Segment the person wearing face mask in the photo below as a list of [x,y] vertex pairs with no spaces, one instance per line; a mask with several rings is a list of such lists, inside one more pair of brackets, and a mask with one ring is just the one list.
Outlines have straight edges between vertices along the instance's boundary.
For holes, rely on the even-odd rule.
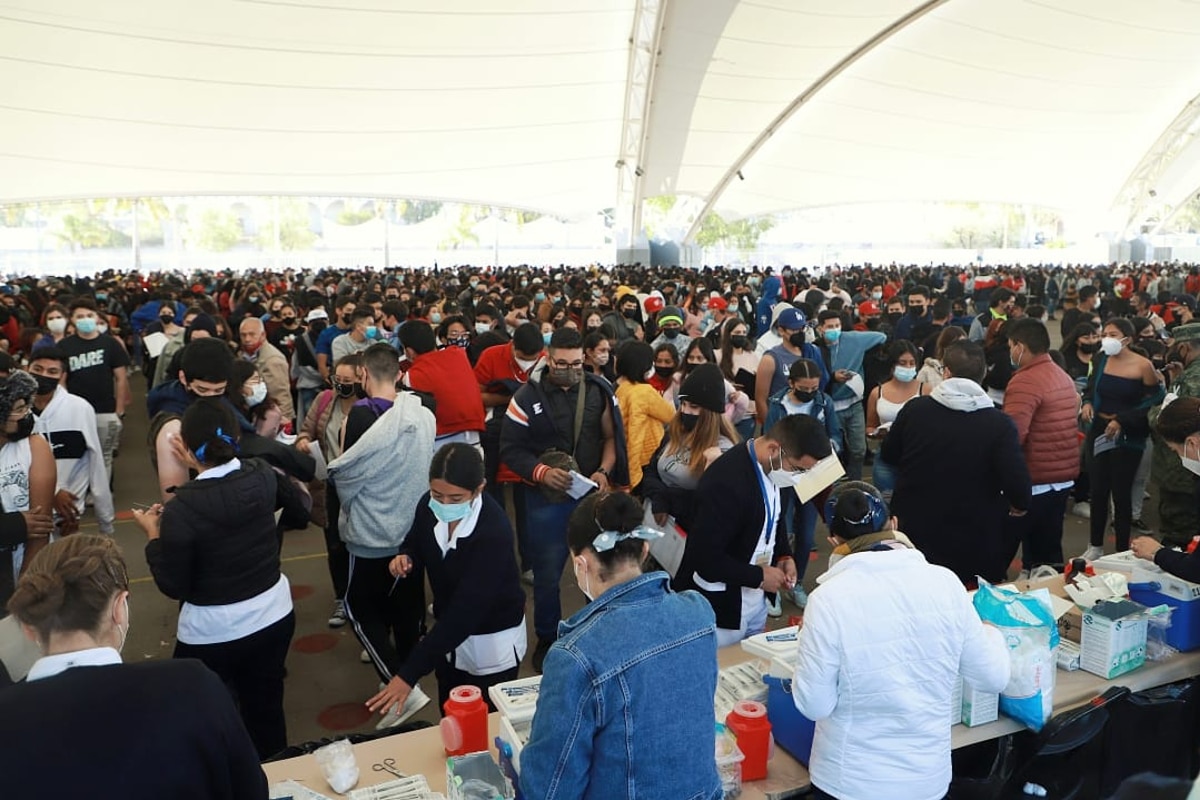
[[[644,327],[640,303],[636,294],[630,291],[619,291],[613,310],[603,315],[603,322],[609,325],[614,335],[614,343],[619,344],[625,340],[633,338],[638,328]],[[682,315],[679,322],[682,324]]]
[[485,491],[484,463],[475,449],[461,442],[443,446],[433,457],[429,471],[429,491],[421,499],[401,550],[389,565],[391,574],[401,581],[414,580],[424,575],[432,589],[435,624],[412,650],[390,682],[387,694],[373,701],[379,707],[389,703],[403,703],[419,679],[432,672],[438,683],[439,707],[443,707],[455,687],[468,685],[480,688],[490,710],[494,710],[487,688],[516,678],[528,645],[524,618],[525,594],[521,587],[514,553],[512,529],[503,506]]
[[616,379],[614,359],[612,357],[612,344],[604,332],[599,330],[594,330],[584,334],[583,342],[585,369],[592,374],[605,379],[612,385]]
[[913,398],[901,408],[881,448],[879,457],[894,467],[897,478],[891,506],[906,534],[930,562],[952,570],[965,585],[974,585],[978,575],[995,584],[1005,581],[1012,553],[1006,534],[1005,518],[1009,515],[1022,516],[1029,510],[1031,493],[1030,478],[1012,420],[997,408],[981,386],[987,368],[980,344],[964,339],[949,345],[944,352],[944,379],[929,395]]
[[1025,517],[1009,517],[1012,548],[1020,542],[1024,571],[1041,565],[1063,563],[1061,540],[1067,500],[1080,469],[1075,420],[1079,405],[1079,397],[1069,376],[1054,364],[1049,355],[1050,339],[1045,325],[1036,319],[1014,320],[1008,331],[1009,360],[1015,370],[1006,390],[1003,410],[1014,422],[1032,483],[1032,497],[1029,512]]
[[264,295],[262,287],[257,284],[252,283],[247,285],[242,293],[241,298],[228,317],[231,324],[240,324],[242,320],[248,317],[253,317],[261,321],[264,316],[271,317],[264,303]]
[[[342,454],[327,465],[340,502],[339,532],[351,558],[345,601],[345,612],[379,679],[379,692],[384,692],[425,630],[424,579],[408,580],[399,588],[388,566],[402,545],[421,496],[428,488],[426,473],[432,455],[436,423],[434,415],[414,392],[396,390],[400,355],[385,343],[377,343],[363,352],[360,379],[368,397],[353,404],[341,433]],[[405,702],[385,705],[378,729],[397,726],[427,703],[429,698],[415,686]],[[408,323],[401,332],[407,331],[415,322]]]
[[332,344],[335,339],[349,331],[353,326],[353,314],[357,305],[353,297],[347,295],[338,297],[333,305],[334,310],[333,323],[323,328],[317,338],[314,348],[318,371],[324,381],[328,381],[332,372],[332,368],[336,361],[332,354]]
[[668,345],[673,347],[681,359],[692,339],[684,329],[685,319],[683,313],[677,306],[665,306],[655,319],[659,334],[651,343],[651,347],[656,348],[662,345]]
[[305,419],[315,398],[325,387],[325,381],[322,377],[319,369],[315,350],[316,342],[328,324],[328,313],[319,306],[308,311],[304,317],[305,323],[297,329],[297,334],[293,340],[293,347],[290,362],[291,372],[296,384],[296,407],[297,419]]
[[105,467],[110,483],[112,478],[112,454],[117,448],[123,426],[122,419],[131,399],[128,378],[129,357],[126,351],[113,337],[101,334],[99,328],[100,320],[95,301],[87,297],[80,297],[71,302],[70,309],[75,334],[62,339],[58,346],[68,355],[70,367],[67,385],[68,391],[88,401],[96,412],[98,435],[105,454]]
[[807,319],[802,312],[794,308],[787,308],[779,315],[775,322],[782,343],[763,354],[758,366],[755,383],[755,406],[757,419],[765,424],[769,398],[786,388],[789,366],[798,358],[807,358],[818,364],[822,374],[819,390],[824,391],[830,379],[823,357],[818,349],[806,340]]
[[[754,350],[748,336],[749,328],[738,316],[731,316],[720,329],[720,350],[718,362],[723,375],[735,390],[742,393],[749,399],[755,397],[755,383],[758,364],[761,358]],[[748,438],[753,434],[756,423],[753,402],[747,402],[746,407],[732,416],[731,420],[741,438]]]
[[240,359],[253,365],[265,386],[265,390],[277,406],[282,415],[283,425],[289,425],[295,418],[295,409],[292,401],[289,362],[280,350],[267,341],[265,329],[261,320],[248,317],[243,319],[239,327],[240,349]]
[[[0,767],[5,773],[5,798],[31,800],[47,796],[47,776],[54,775],[54,794],[65,797],[95,796],[98,786],[121,784],[121,797],[238,800],[266,797],[267,783],[255,749],[220,678],[194,660],[154,660],[123,664],[120,652],[130,630],[129,583],[125,559],[110,537],[78,534],[53,543],[31,560],[7,606],[42,653],[25,680],[0,692],[0,735],[13,744],[0,749]],[[77,769],[63,770],[61,747],[70,746]],[[123,733],[109,736],[115,726]]]
[[840,443],[847,472],[851,479],[861,476],[867,450],[866,416],[863,401],[865,392],[864,379],[864,361],[868,354],[873,354],[887,342],[887,335],[878,331],[844,330],[841,315],[831,309],[818,313],[817,346],[821,355],[821,363],[829,373],[830,380],[826,388],[834,403],[842,439]]
[[[302,453],[313,455],[313,448],[319,448],[326,464],[342,454],[340,431],[354,403],[365,396],[357,376],[361,366],[361,355],[353,354],[339,361],[335,367],[332,388],[322,391],[316,398],[302,424],[294,447]],[[328,620],[329,628],[341,628],[346,622],[344,603],[349,569],[349,556],[338,530],[338,517],[341,509],[335,486],[326,480],[315,479],[308,484],[312,500],[311,521],[323,529],[327,553],[327,561],[336,602]]]
[[724,414],[725,398],[725,382],[718,369],[711,365],[700,365],[684,380],[679,393],[679,409],[669,424],[662,442],[643,470],[641,495],[649,502],[656,522],[660,525],[666,524],[669,515],[685,531],[692,527],[697,499],[695,490],[704,471],[721,455],[742,440]]
[[692,529],[688,531],[683,557],[673,584],[677,590],[697,589],[710,601],[716,616],[718,646],[733,644],[765,629],[769,595],[796,587],[797,571],[786,532],[780,492],[793,490],[798,475],[832,454],[832,446],[823,425],[812,417],[798,413],[778,421],[762,435],[724,453],[704,473],[697,486],[698,504]]
[[[456,347],[465,351],[470,347],[472,336],[465,317],[456,314],[445,318],[436,328],[436,338],[441,347]],[[404,348],[400,343],[398,334],[396,340],[398,351]]]
[[252,364],[242,361],[235,361],[227,395],[230,403],[245,422],[240,426],[245,428],[247,424],[259,436],[273,438],[279,433],[281,415],[277,404],[268,395],[266,385]]
[[[1161,440],[1177,457],[1183,469],[1193,476],[1200,477],[1200,398],[1193,395],[1175,397],[1169,394],[1154,424],[1156,440]],[[1187,548],[1191,543],[1196,529],[1177,530],[1164,531],[1163,541],[1159,541],[1151,536],[1137,536],[1130,544],[1135,556],[1152,561],[1166,572],[1192,582],[1200,582],[1200,547],[1188,553]],[[1198,501],[1192,496],[1193,506]]]
[[[878,386],[869,393],[866,405],[866,435],[877,440],[882,440],[905,404],[925,393],[925,386],[916,380],[919,350],[908,340],[897,340],[888,348],[888,359],[891,369],[891,378]],[[877,457],[873,462],[871,483],[880,491],[885,499],[889,499],[895,487],[895,469],[881,457]]]
[[331,342],[330,349],[333,361],[335,364],[347,355],[354,353],[360,353],[369,347],[377,341],[378,329],[374,321],[374,310],[369,306],[361,304],[354,308],[350,315],[350,326],[347,332],[337,337]]
[[649,379],[649,383],[659,392],[673,401],[674,389],[677,388],[676,375],[680,367],[681,359],[673,345],[665,344],[654,348],[653,355],[653,365],[654,373]]
[[37,340],[34,344],[32,349],[48,346],[56,346],[65,336],[69,323],[68,319],[69,311],[65,306],[57,303],[50,303],[43,312],[43,328],[47,331],[46,335]]
[[565,493],[572,485],[572,471],[592,480],[603,491],[611,487],[629,486],[625,434],[616,396],[606,381],[584,372],[582,340],[577,331],[564,327],[554,332],[546,357],[545,367],[515,393],[507,408],[501,431],[501,460],[533,489],[526,491],[526,514],[517,524],[526,536],[534,574],[534,629],[539,639],[532,658],[534,669],[540,671],[545,654],[556,637],[561,614],[560,581],[567,554],[561,533],[577,501]]
[[8,378],[0,380],[0,416],[4,421],[4,437],[0,452],[0,602],[6,601],[11,594],[24,562],[33,557],[46,543],[55,526],[52,518],[56,486],[56,472],[52,450],[44,437],[33,433],[35,421],[32,404],[38,383],[26,372],[14,369]]
[[181,602],[173,658],[201,660],[220,677],[239,706],[239,712],[261,760],[287,746],[283,700],[284,663],[296,625],[288,579],[281,572],[275,513],[281,509],[284,526],[303,529],[310,519],[298,493],[266,463],[251,458],[239,459],[238,426],[228,406],[216,398],[199,399],[184,412],[175,448],[198,476],[175,489],[175,500],[132,513],[147,537],[145,557],[157,587],[165,596]]
[[675,407],[647,382],[653,371],[653,350],[645,342],[627,341],[619,347],[616,362],[617,384],[615,392],[625,429],[630,485],[636,493],[642,480],[642,469],[658,448],[664,435],[664,426],[675,417]]
[[290,357],[295,351],[295,340],[303,331],[297,307],[289,303],[283,303],[280,309],[280,316],[275,325],[267,323],[268,341],[286,355]]
[[436,338],[430,325],[422,320],[415,320],[404,326],[400,333],[400,343],[410,366],[401,379],[405,386],[434,397],[437,428],[434,444],[435,449],[452,442],[464,442],[480,449],[480,438],[485,428],[485,412],[481,397],[470,389],[475,383],[475,375],[464,349],[457,347],[436,349]]
[[96,432],[95,413],[87,402],[70,394],[63,385],[68,369],[68,359],[62,351],[51,346],[34,349],[28,371],[38,385],[33,397],[34,433],[44,437],[51,447],[56,466],[56,489],[54,500],[57,533],[65,535],[77,532],[80,520],[85,510],[85,500],[92,494],[99,529],[102,534],[111,535],[114,530],[114,512],[112,496],[103,467],[103,453]]
[[[672,593],[665,571],[643,573],[650,541],[662,534],[641,524],[643,511],[629,495],[612,493],[586,497],[571,516],[565,533],[577,584],[590,603],[560,625],[560,638],[548,654],[529,740],[521,753],[521,794],[547,800],[621,800],[632,797],[719,800],[723,795],[711,751],[717,671],[713,612],[695,592]],[[668,742],[673,756],[664,760],[661,750]]]
[[[1150,409],[1148,417],[1152,427],[1153,450],[1151,471],[1152,479],[1157,486],[1159,529],[1163,543],[1171,547],[1185,546],[1200,528],[1200,508],[1196,504],[1197,491],[1200,487],[1200,479],[1184,467],[1178,455],[1157,432],[1156,424],[1163,407]],[[1166,374],[1169,381],[1169,393],[1179,398],[1200,397],[1200,324],[1177,326],[1173,332],[1173,343],[1167,358]]]
[[929,306],[931,299],[931,292],[927,286],[917,286],[909,291],[906,302],[907,314],[895,323],[893,338],[897,340],[903,339],[914,342],[921,342],[926,339],[932,330],[932,317],[929,312]]
[[1087,461],[1091,487],[1090,506],[1090,544],[1082,557],[1090,561],[1102,557],[1110,497],[1113,505],[1113,524],[1118,552],[1128,549],[1132,518],[1131,494],[1135,476],[1150,432],[1148,411],[1161,402],[1165,394],[1162,379],[1148,359],[1131,351],[1129,347],[1135,332],[1131,323],[1125,318],[1112,318],[1102,328],[1101,352],[1093,358],[1091,372],[1083,397],[1080,418],[1088,430],[1082,454]]

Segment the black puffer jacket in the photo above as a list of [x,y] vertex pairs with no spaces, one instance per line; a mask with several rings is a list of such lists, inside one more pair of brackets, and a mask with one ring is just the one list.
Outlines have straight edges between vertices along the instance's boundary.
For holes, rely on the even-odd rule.
[[281,521],[285,528],[304,528],[309,518],[297,491],[261,460],[248,459],[236,471],[217,479],[194,479],[175,490],[176,499],[166,504],[161,517],[160,538],[147,543],[145,555],[158,589],[171,598],[202,606],[225,605],[250,599],[272,587],[280,577],[279,543],[274,512],[283,509]]

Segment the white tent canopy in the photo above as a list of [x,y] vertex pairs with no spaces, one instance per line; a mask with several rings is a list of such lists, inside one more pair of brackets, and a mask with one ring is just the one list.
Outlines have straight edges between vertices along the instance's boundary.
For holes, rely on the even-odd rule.
[[271,194],[424,197],[530,208],[575,218],[657,194],[693,195],[731,217],[842,203],[905,200],[968,200],[1030,203],[1093,211],[1117,206],[1124,226],[1153,204],[1176,206],[1200,188],[1200,158],[1191,103],[1200,90],[1200,4],[1175,0],[691,0],[234,0],[87,3],[80,0],[9,0],[0,9],[0,202],[76,197]]

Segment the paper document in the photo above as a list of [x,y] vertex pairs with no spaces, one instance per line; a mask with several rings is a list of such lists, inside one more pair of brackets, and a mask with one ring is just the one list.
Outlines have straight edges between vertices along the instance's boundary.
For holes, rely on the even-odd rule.
[[580,499],[593,490],[598,488],[598,484],[585,476],[573,470],[569,474],[572,481],[571,485],[566,492],[572,499]]
[[850,389],[857,398],[862,399],[865,392],[865,384],[862,376],[856,373],[845,383],[846,387]]
[[1116,449],[1117,445],[1116,439],[1105,436],[1099,436],[1094,441],[1094,455],[1099,455],[1105,452]]
[[827,457],[821,460],[812,468],[800,474],[797,478],[795,484],[795,490],[801,502],[807,502],[845,475],[845,471],[836,453],[832,453]]
[[314,460],[315,464],[314,479],[325,481],[328,477],[327,466],[321,448],[316,442],[310,442],[308,453]]
[[143,336],[142,342],[151,358],[158,358],[165,346],[169,340],[168,336],[161,332],[154,332]]

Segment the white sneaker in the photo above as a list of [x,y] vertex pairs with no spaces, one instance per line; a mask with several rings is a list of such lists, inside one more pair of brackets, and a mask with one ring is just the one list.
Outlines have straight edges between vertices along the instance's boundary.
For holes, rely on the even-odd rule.
[[360,652],[360,661],[365,664],[373,663],[371,657],[365,648]]
[[1104,553],[1103,547],[1097,546],[1089,546],[1079,558],[1081,558],[1088,562],[1091,562],[1103,557]]
[[1074,504],[1071,514],[1086,519],[1090,519],[1090,512],[1091,514],[1090,504],[1086,501],[1082,501]]
[[430,702],[429,698],[418,685],[414,685],[408,697],[403,704],[394,705],[382,718],[376,726],[376,730],[384,730],[401,724]]
[[345,609],[344,600],[335,600],[335,604],[327,622],[330,628],[338,628],[342,627],[346,624],[347,620]]
[[808,601],[808,595],[802,586],[798,585],[792,589],[792,599],[797,608],[804,609]]
[[779,618],[782,614],[782,594],[777,592],[774,596],[774,600],[767,605],[767,615],[772,618]]

